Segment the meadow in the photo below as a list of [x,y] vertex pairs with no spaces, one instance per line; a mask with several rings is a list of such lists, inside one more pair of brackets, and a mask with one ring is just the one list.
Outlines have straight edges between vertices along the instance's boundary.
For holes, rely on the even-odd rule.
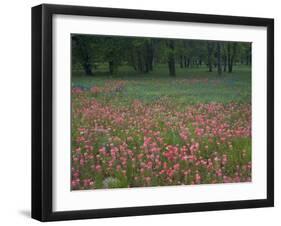
[[207,72],[206,67],[186,69],[177,67],[177,77],[171,77],[162,65],[157,65],[150,74],[136,73],[131,67],[121,66],[116,74],[110,76],[100,65],[99,72],[93,76],[85,76],[82,70],[77,69],[72,71],[72,149],[71,190],[111,188],[121,188],[155,186],[249,182],[251,181],[251,71],[250,66],[236,66],[235,71],[219,75],[215,72]]

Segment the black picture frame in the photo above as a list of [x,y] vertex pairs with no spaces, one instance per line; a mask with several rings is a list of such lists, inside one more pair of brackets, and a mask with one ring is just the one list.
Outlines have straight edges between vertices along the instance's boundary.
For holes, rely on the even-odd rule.
[[[274,206],[274,19],[230,16],[196,14],[172,12],[150,11],[126,9],[73,6],[43,4],[32,8],[32,218],[43,221],[71,220],[75,219],[98,218],[130,216],[138,215],[161,214],[202,211],[221,210],[264,207],[269,207]],[[186,204],[177,204],[154,206],[85,210],[79,210],[56,212],[52,211],[52,201],[53,197],[52,190],[52,125],[53,96],[52,91],[52,19],[55,14],[122,18],[190,22],[235,25],[260,26],[267,28],[267,198],[254,200],[217,202]]]

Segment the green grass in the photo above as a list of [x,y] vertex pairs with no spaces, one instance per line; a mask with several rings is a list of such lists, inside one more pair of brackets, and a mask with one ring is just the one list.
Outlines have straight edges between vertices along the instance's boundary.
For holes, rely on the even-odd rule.
[[134,71],[131,67],[125,66],[120,67],[117,74],[112,76],[105,72],[106,68],[99,68],[99,71],[93,76],[85,76],[81,70],[74,70],[72,78],[72,86],[81,86],[86,87],[99,86],[103,86],[109,81],[122,80],[127,81],[126,87],[122,94],[122,98],[117,95],[110,97],[111,101],[122,102],[126,103],[132,100],[138,99],[144,102],[151,102],[163,97],[167,98],[179,105],[188,103],[192,104],[197,103],[206,103],[213,102],[226,103],[234,101],[239,102],[251,102],[251,74],[250,67],[242,66],[236,66],[233,73],[224,73],[220,76],[218,76],[216,71],[209,73],[205,65],[199,68],[184,69],[178,67],[176,70],[178,76],[174,77],[169,77],[166,65],[162,65],[155,68],[153,72],[146,74],[140,74]]

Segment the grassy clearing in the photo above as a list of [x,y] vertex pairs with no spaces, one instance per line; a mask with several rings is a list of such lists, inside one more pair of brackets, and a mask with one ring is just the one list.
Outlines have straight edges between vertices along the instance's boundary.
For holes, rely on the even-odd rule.
[[103,86],[110,81],[114,83],[114,81],[124,81],[128,82],[126,88],[120,97],[112,97],[118,101],[122,98],[121,102],[125,102],[126,103],[136,99],[146,102],[154,101],[160,97],[167,97],[177,104],[184,104],[207,103],[211,102],[226,103],[233,101],[242,102],[251,102],[251,83],[250,68],[245,66],[237,69],[232,73],[226,73],[219,77],[217,76],[215,72],[210,73],[206,71],[206,68],[194,69],[190,69],[190,70],[177,68],[177,76],[174,78],[169,76],[163,67],[155,68],[155,72],[148,74],[141,74],[134,76],[130,75],[128,71],[122,71],[127,69],[121,67],[118,74],[113,77],[99,72],[96,76],[91,77],[81,75],[79,71],[74,72],[72,79],[72,86],[82,86],[88,88],[94,86]]

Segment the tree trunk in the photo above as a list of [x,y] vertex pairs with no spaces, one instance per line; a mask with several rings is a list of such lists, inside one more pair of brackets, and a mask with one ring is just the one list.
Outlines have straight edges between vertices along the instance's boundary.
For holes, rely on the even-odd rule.
[[92,68],[92,66],[90,62],[90,58],[88,54],[86,53],[84,57],[83,64],[84,71],[86,75],[93,75]]
[[171,76],[175,76],[176,75],[175,72],[175,64],[174,59],[170,59],[172,60],[169,60],[168,64],[169,68],[169,75]]
[[221,62],[221,45],[218,41],[217,43],[217,70],[219,75],[223,74],[222,73]]
[[148,72],[153,70],[153,47],[151,42],[146,42],[145,55],[145,72],[148,73]]
[[223,57],[223,64],[224,68],[223,66],[223,71],[226,72],[227,66],[227,57],[225,54]]
[[149,60],[149,65],[148,63],[149,67],[149,71],[153,71],[153,57],[153,53],[151,53],[152,55],[150,55]]
[[140,50],[138,50],[137,53],[137,67],[138,71],[143,72],[144,69],[142,59],[142,55]]
[[183,56],[181,54],[180,59],[180,68],[183,68],[184,64],[183,63]]
[[112,59],[110,62],[109,60],[109,73],[112,75],[114,72],[114,63]]
[[207,42],[207,46],[208,60],[208,68],[209,72],[212,72],[212,54],[213,50],[212,45],[210,42]]
[[175,64],[174,49],[175,48],[174,45],[174,40],[169,40],[168,42],[168,46],[170,49],[170,51],[168,56],[168,60],[169,74],[170,76],[174,76],[176,75],[175,72]]
[[[231,43],[228,43],[228,71],[230,74],[233,70],[233,64],[235,60],[236,55],[236,51],[237,43],[234,42],[231,46]],[[232,46],[232,50],[231,52],[231,48]]]
[[150,62],[149,53],[149,48],[147,45],[146,52],[144,54],[144,73],[148,73],[149,71],[150,65],[149,60]]
[[188,57],[184,56],[184,67],[187,68],[187,58]]
[[232,73],[232,64],[231,62],[228,66],[228,72],[231,73]]
[[92,70],[91,64],[86,62],[86,63],[83,64],[84,71],[86,75],[93,75]]
[[227,56],[228,64],[227,62],[228,66],[228,72],[231,73],[232,72],[231,57],[231,43],[227,43]]

